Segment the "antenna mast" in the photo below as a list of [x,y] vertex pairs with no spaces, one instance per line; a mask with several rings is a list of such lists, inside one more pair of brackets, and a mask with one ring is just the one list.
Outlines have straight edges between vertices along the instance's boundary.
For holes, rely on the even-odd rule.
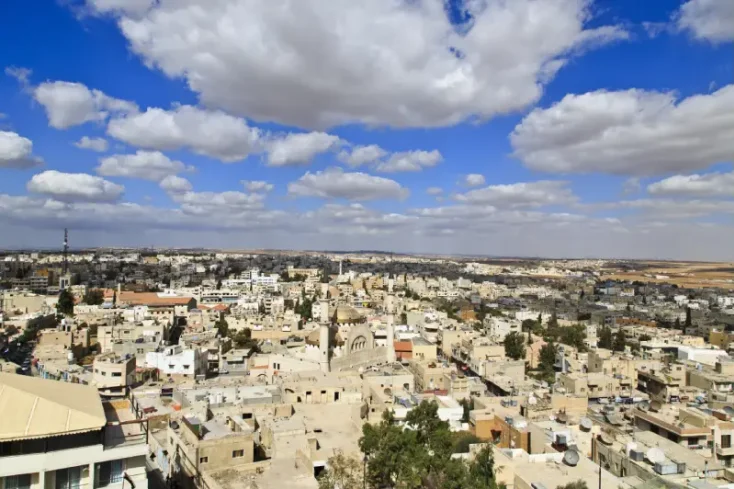
[[68,274],[68,248],[69,250],[68,241],[68,230],[66,227],[64,230],[63,257],[63,266],[64,274]]

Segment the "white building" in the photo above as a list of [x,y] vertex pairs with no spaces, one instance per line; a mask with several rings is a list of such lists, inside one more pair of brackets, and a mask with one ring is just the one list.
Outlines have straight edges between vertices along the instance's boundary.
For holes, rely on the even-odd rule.
[[488,316],[485,318],[484,325],[487,329],[487,336],[492,339],[498,342],[504,341],[505,337],[512,332],[521,332],[521,322],[518,320],[513,320]]
[[[0,454],[0,487],[7,489],[43,489],[50,488],[67,489],[96,488],[119,489],[124,488],[147,489],[146,459],[148,448],[144,423],[134,423],[137,419],[128,403],[120,402],[106,410],[95,387],[11,374],[0,374],[0,444],[4,448]],[[108,426],[109,421],[130,421],[124,426]]]
[[205,375],[207,371],[207,350],[202,351],[198,349],[184,349],[179,345],[166,347],[162,352],[148,352],[146,355],[146,366],[149,368],[154,368],[159,370],[162,376],[168,376],[177,375],[185,377],[194,377],[198,375]]

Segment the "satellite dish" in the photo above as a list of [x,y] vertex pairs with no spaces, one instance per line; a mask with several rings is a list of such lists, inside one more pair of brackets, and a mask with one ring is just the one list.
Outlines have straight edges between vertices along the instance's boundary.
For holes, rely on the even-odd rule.
[[613,441],[610,436],[606,433],[601,433],[599,437],[599,439],[603,444],[608,446],[613,444]]
[[665,461],[665,455],[663,451],[658,448],[650,448],[646,454],[646,458],[653,464],[657,463],[661,463]]
[[531,405],[536,405],[537,403],[537,399],[533,396],[529,396],[528,399],[528,404]]
[[730,406],[725,406],[723,409],[728,415],[733,416],[734,416],[734,408],[733,408]]
[[564,463],[572,467],[576,466],[580,459],[579,453],[575,450],[567,450],[564,455],[563,460]]
[[639,409],[645,411],[649,410],[650,408],[650,403],[646,401],[642,401],[638,406]]
[[581,419],[580,424],[581,428],[585,431],[589,431],[592,429],[593,425],[592,421],[588,418],[585,417]]
[[654,400],[650,403],[650,409],[655,412],[657,412],[661,409],[662,405],[662,404],[660,401]]

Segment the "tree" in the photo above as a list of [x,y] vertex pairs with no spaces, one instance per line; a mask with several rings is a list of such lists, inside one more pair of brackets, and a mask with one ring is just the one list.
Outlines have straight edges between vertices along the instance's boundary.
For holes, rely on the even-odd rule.
[[613,346],[613,337],[611,329],[607,326],[602,326],[599,335],[598,347],[611,350]]
[[472,433],[468,431],[460,431],[452,433],[453,444],[452,449],[453,453],[470,453],[470,445],[475,444],[482,443],[481,439]]
[[463,408],[462,423],[468,423],[470,419],[470,413],[474,408],[474,399],[470,397],[471,398],[460,399],[459,403]]
[[538,378],[547,382],[550,384],[555,381],[555,368],[556,358],[558,351],[557,346],[551,341],[541,348],[539,357]]
[[557,328],[558,326],[558,322],[557,315],[555,309],[554,310],[551,317],[551,318],[548,323],[547,327],[548,329]]
[[652,338],[651,336],[646,334],[642,334],[638,339],[639,342],[648,341],[652,340]]
[[675,323],[675,329],[681,329],[681,324],[680,317],[677,317]]
[[541,323],[531,319],[527,319],[522,322],[521,326],[521,330],[524,332],[533,332],[537,331],[541,329]]
[[400,316],[400,320],[401,324],[405,325],[408,324],[407,314],[406,312],[402,312]]
[[492,448],[490,445],[485,445],[476,455],[469,467],[469,474],[467,487],[482,489],[497,489],[496,476]]
[[648,304],[647,297],[646,295],[643,295],[643,305],[647,305]]
[[685,324],[685,328],[684,331],[688,330],[687,329],[692,327],[692,311],[690,307],[687,307],[686,310]]
[[626,344],[626,339],[625,334],[622,328],[620,327],[617,332],[614,338],[614,341],[612,346],[612,350],[616,352],[621,352],[625,350]]
[[581,352],[586,352],[586,346],[585,342],[586,338],[586,328],[582,325],[574,325],[572,326],[564,327],[560,328],[560,333],[559,338],[562,343],[567,345],[572,346]]
[[578,480],[564,485],[560,485],[555,489],[589,489],[587,483],[583,480]]
[[537,325],[538,327],[542,327],[543,321],[542,317],[542,313],[539,313],[537,320]]
[[104,297],[103,292],[99,289],[88,289],[87,292],[83,298],[83,302],[89,305],[101,305],[104,301]]
[[505,337],[504,346],[506,356],[514,360],[524,359],[526,354],[525,343],[523,335],[518,332],[511,332]]
[[344,455],[341,451],[327,460],[327,470],[322,473],[318,480],[319,489],[361,489],[363,486],[363,467],[362,462],[354,457]]
[[219,319],[217,321],[214,326],[218,330],[218,335],[222,338],[228,337],[229,331],[228,323],[224,317],[224,313],[220,313]]
[[234,343],[237,348],[250,348],[257,349],[257,340],[252,339],[251,332],[250,328],[243,328],[234,335],[233,340]]
[[72,295],[68,290],[65,289],[60,292],[58,299],[57,306],[57,313],[69,316],[73,315],[74,307],[74,299]]

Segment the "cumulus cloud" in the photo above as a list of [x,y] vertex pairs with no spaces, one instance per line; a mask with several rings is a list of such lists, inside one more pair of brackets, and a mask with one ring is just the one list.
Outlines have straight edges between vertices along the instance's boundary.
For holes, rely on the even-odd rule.
[[526,182],[503,185],[493,185],[454,196],[456,200],[467,204],[490,205],[497,207],[540,207],[554,205],[566,205],[575,203],[578,199],[568,187],[568,181],[538,181],[534,182]]
[[245,180],[240,181],[248,192],[259,193],[267,193],[273,190],[274,185],[265,181],[250,181]]
[[394,172],[416,172],[426,168],[434,167],[441,162],[443,158],[438,150],[429,151],[417,150],[407,152],[395,153],[390,156],[387,160],[380,163],[375,167],[376,171],[393,173]]
[[475,187],[479,186],[484,185],[486,180],[484,176],[480,174],[467,174],[462,180],[462,185],[469,187]]
[[171,194],[172,198],[181,205],[181,210],[188,214],[215,217],[227,214],[230,218],[243,212],[262,209],[264,196],[261,194],[248,194],[241,192],[234,191],[216,192],[197,192],[190,191],[178,194]]
[[652,175],[705,168],[717,162],[731,161],[734,157],[734,147],[730,142],[734,127],[734,85],[728,85],[711,94],[692,96],[677,102],[673,94],[635,90],[613,92],[599,91],[578,95],[568,95],[548,109],[534,109],[514,130],[510,138],[516,154],[529,168],[546,172],[579,173],[600,172],[625,175]]
[[696,39],[709,41],[715,43],[726,42],[734,40],[734,3],[730,0],[689,0],[681,6],[675,17],[676,24],[679,29],[689,31]]
[[[260,121],[272,121],[292,126],[319,128],[350,123],[404,127],[445,126],[476,118],[483,119],[521,109],[539,100],[544,86],[568,57],[582,50],[625,37],[626,33],[617,26],[585,27],[591,16],[590,0],[529,0],[468,2],[464,5],[473,21],[457,27],[448,19],[443,1],[401,2],[378,0],[365,2],[306,0],[235,0],[171,2],[149,2],[137,0],[132,8],[118,0],[87,0],[94,9],[118,16],[118,25],[135,53],[170,77],[184,78],[205,105],[218,107]],[[199,32],[207,35],[181,36],[181,32]]]
[[100,175],[108,177],[124,177],[137,178],[156,181],[160,181],[166,177],[186,171],[192,171],[193,167],[188,167],[182,162],[170,159],[162,153],[157,151],[146,151],[140,150],[133,154],[118,154],[107,157],[100,160],[100,165],[96,168],[96,172]]
[[107,151],[108,147],[108,143],[106,139],[102,138],[90,138],[84,135],[80,140],[73,144],[78,148],[83,149],[87,149],[98,152],[103,152]]
[[274,139],[267,144],[268,162],[268,166],[281,166],[302,165],[309,164],[313,158],[319,154],[324,153],[331,150],[340,144],[340,139],[336,136],[331,135],[321,132],[313,132],[311,133],[291,133],[282,138]]
[[340,161],[352,167],[358,167],[363,165],[376,163],[389,153],[377,145],[368,145],[366,146],[357,146],[353,147],[348,150],[343,150],[339,153],[338,158]]
[[443,193],[443,189],[439,187],[429,187],[425,190],[428,195],[437,196],[442,194]]
[[258,129],[250,127],[243,119],[232,116],[220,111],[212,111],[185,105],[169,110],[157,108],[148,108],[145,112],[114,119],[109,122],[107,131],[110,136],[131,145],[154,150],[177,150],[186,148],[196,153],[229,162],[242,160],[252,153],[261,151],[261,133]]
[[734,197],[734,172],[728,173],[720,173],[683,175],[676,175],[654,183],[649,185],[647,188],[648,193],[659,196],[668,196],[707,197]]
[[626,195],[640,192],[641,188],[641,183],[639,177],[631,177],[626,180],[623,184],[622,193]]
[[111,97],[98,90],[90,90],[84,84],[64,81],[43,82],[33,89],[33,98],[44,107],[49,121],[49,125],[57,129],[65,129],[91,121],[102,122],[111,114],[127,114],[137,112],[137,105],[131,102]]
[[33,144],[31,140],[21,136],[15,132],[5,131],[0,131],[0,168],[8,168],[23,169],[30,168],[41,165],[44,161],[40,158],[33,155]]
[[394,180],[370,175],[360,172],[349,173],[337,168],[332,168],[327,170],[313,173],[308,172],[298,180],[288,185],[288,195],[295,197],[315,197],[331,199],[343,199],[355,201],[364,201],[382,199],[404,199],[409,195],[409,191]]
[[52,169],[33,176],[27,185],[27,191],[49,197],[61,202],[107,202],[119,200],[125,187],[95,176],[81,173],[63,173]]
[[192,191],[193,188],[191,184],[186,178],[180,177],[176,175],[168,175],[160,181],[159,186],[166,192],[170,194],[181,194],[186,193]]
[[661,220],[665,221],[673,219],[690,219],[720,215],[729,215],[734,214],[734,201],[695,200],[659,199],[639,199],[635,200],[625,201],[610,203],[603,206],[614,209],[625,209],[636,210],[644,214],[647,218]]

